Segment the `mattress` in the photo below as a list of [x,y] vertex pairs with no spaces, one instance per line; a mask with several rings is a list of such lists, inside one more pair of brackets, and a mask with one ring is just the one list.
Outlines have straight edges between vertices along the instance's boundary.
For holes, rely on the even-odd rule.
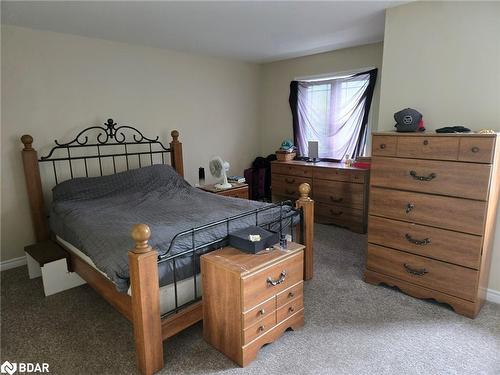
[[[168,165],[153,165],[107,176],[90,178],[77,178],[63,182],[53,189],[53,200],[49,219],[51,230],[60,238],[71,244],[90,259],[98,269],[114,282],[118,291],[125,293],[129,289],[128,251],[135,246],[129,232],[134,224],[141,223],[148,224],[152,232],[149,244],[161,255],[176,256],[176,259],[159,264],[160,286],[167,286],[176,281],[188,279],[199,273],[198,255],[213,249],[205,244],[225,238],[227,234],[255,224],[256,218],[252,213],[264,208],[268,208],[257,216],[259,224],[274,223],[271,229],[284,228],[299,221],[298,214],[288,206],[278,208],[266,203],[222,196],[205,192],[190,185]],[[207,224],[236,215],[245,215],[231,221],[230,228],[224,223],[213,226]],[[194,239],[191,235],[179,237],[177,233],[204,225],[202,230],[197,231]],[[194,265],[190,251],[193,245],[199,247]]]
[[[159,288],[160,300],[160,313],[163,314],[173,311],[175,308],[175,296],[174,283],[170,283]],[[189,277],[177,282],[177,287],[178,307],[195,299],[194,288],[194,282],[193,277]],[[112,282],[112,280],[103,272],[97,268],[92,259],[76,247],[56,235],[57,242],[67,250],[78,256],[90,266]],[[196,276],[196,296],[199,297],[202,295],[201,279],[201,275],[199,272]],[[127,291],[127,295],[132,295],[130,286]]]

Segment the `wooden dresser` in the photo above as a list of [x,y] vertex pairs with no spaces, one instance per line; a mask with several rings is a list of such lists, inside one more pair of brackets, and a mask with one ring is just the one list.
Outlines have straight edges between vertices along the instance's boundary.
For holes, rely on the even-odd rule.
[[373,142],[368,229],[368,245],[365,281],[375,284],[382,283],[397,287],[410,295],[421,298],[431,298],[451,305],[457,313],[472,317],[477,315],[484,301],[488,280],[500,185],[499,174],[500,144],[498,135],[460,134],[418,134],[376,133],[373,137]]
[[296,329],[304,325],[303,282],[303,245],[289,243],[288,250],[284,251],[276,249],[255,254],[247,254],[230,247],[211,252],[201,257],[201,267],[203,291],[203,333],[205,340],[241,366],[245,366],[253,360],[263,345],[275,341],[288,328]]
[[302,161],[273,161],[271,165],[272,177],[271,181],[273,200],[298,199],[298,186],[305,181],[312,187],[311,197],[315,202],[315,221],[319,223],[338,225],[359,233],[366,233],[368,196],[369,170],[352,167],[348,167],[341,163],[325,162],[310,163]]

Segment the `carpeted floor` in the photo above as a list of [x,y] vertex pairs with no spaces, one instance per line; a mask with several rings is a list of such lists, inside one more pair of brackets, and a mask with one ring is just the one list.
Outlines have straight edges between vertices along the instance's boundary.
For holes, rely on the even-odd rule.
[[[315,248],[315,278],[305,285],[306,326],[302,330],[286,332],[279,341],[264,347],[255,361],[242,370],[202,340],[202,324],[197,324],[164,343],[166,366],[160,374],[453,374],[500,374],[500,305],[487,303],[475,321],[458,315],[445,306],[436,303],[418,300],[390,288],[365,284],[362,280],[366,237],[333,227],[317,225]],[[1,273],[1,361],[8,360],[18,362],[49,362],[51,374],[136,374],[133,339],[130,323],[86,285],[47,298],[43,297],[41,279],[29,280],[26,267],[22,267]]]

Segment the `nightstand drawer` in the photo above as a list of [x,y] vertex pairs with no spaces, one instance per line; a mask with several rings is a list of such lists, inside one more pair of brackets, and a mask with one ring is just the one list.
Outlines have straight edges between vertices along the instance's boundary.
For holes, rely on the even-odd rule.
[[284,305],[295,298],[299,297],[299,295],[302,299],[303,293],[303,281],[302,281],[297,284],[287,289],[280,293],[276,296],[276,304],[277,308],[278,308]]
[[264,302],[248,311],[243,313],[243,327],[246,328],[254,324],[258,321],[266,317],[270,314],[275,313],[276,305],[276,301],[273,296],[272,298]]
[[302,310],[304,306],[302,296],[299,297],[289,302],[277,310],[276,319],[277,317],[277,323],[279,323],[284,320],[296,313]]
[[269,298],[297,283],[303,279],[303,256],[301,252],[293,256],[271,266],[263,269],[242,279],[243,309],[245,311],[251,308],[260,302]]
[[276,311],[273,310],[273,313],[268,315],[267,317],[257,322],[253,325],[245,329],[243,333],[244,341],[243,345],[245,345],[254,340],[254,339],[268,331],[276,325]]

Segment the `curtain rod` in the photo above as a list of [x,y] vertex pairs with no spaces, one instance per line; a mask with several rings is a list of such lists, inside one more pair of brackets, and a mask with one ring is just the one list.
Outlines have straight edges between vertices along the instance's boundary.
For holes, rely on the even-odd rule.
[[352,70],[336,72],[334,73],[329,73],[314,75],[298,77],[293,78],[296,81],[304,81],[308,82],[313,81],[317,81],[340,78],[344,78],[358,73],[375,69],[375,67],[366,67]]

